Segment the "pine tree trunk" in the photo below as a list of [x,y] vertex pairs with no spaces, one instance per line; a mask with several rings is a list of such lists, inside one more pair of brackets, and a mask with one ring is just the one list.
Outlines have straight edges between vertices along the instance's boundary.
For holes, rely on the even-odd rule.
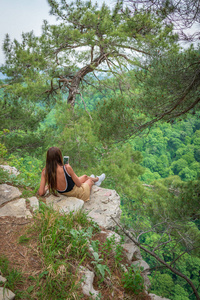
[[104,61],[105,61],[109,54],[102,53],[94,60],[89,64],[80,69],[74,76],[71,82],[71,85],[67,88],[69,88],[69,94],[67,102],[74,108],[76,96],[79,92],[79,86],[81,81],[88,73],[93,72],[94,69]]

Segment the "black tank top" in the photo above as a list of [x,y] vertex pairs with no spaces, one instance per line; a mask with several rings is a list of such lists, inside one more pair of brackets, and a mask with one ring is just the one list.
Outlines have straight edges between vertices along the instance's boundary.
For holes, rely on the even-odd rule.
[[65,166],[63,166],[64,173],[66,181],[66,189],[63,191],[57,190],[57,192],[62,193],[68,192],[72,190],[75,184],[71,177],[67,172],[65,168]]

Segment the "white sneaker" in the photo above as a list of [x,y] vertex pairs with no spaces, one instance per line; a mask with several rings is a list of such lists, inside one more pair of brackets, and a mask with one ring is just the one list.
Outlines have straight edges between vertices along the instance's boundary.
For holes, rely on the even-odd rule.
[[98,181],[94,183],[95,185],[100,186],[102,182],[105,178],[105,174],[104,173],[99,176],[96,176],[100,179]]
[[95,175],[93,174],[89,176],[92,178],[95,178]]

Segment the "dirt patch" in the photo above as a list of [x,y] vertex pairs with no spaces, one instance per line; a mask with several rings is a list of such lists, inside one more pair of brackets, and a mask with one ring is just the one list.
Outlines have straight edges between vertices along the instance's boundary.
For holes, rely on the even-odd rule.
[[32,232],[30,242],[26,244],[20,243],[19,244],[19,240],[21,236],[27,236],[28,238],[27,230],[31,225],[33,221],[32,219],[19,218],[11,217],[0,217],[0,256],[6,256],[11,263],[12,267],[22,271],[24,275],[28,277],[30,275],[36,274],[40,272],[42,267],[41,260],[38,254],[37,249],[37,243],[34,237],[38,233],[33,233]]

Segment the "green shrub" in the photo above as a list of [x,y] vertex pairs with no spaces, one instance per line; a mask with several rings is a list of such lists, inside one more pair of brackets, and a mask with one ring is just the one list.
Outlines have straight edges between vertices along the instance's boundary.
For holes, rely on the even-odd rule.
[[122,281],[124,288],[128,291],[130,291],[134,293],[135,294],[139,294],[142,290],[143,292],[144,286],[144,280],[141,274],[141,270],[140,267],[137,266],[132,264],[128,269],[128,271],[124,273],[122,277]]

